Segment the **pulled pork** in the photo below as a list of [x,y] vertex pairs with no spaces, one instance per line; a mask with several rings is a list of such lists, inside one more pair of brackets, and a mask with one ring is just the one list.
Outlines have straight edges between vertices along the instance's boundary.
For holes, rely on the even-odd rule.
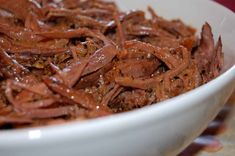
[[61,123],[73,120],[81,120],[104,116],[143,107],[178,95],[193,89],[209,81],[218,76],[223,65],[223,58],[221,37],[215,44],[210,26],[207,22],[202,26],[201,39],[196,38],[195,29],[185,24],[180,20],[167,20],[157,15],[152,8],[148,8],[152,18],[146,19],[144,11],[134,10],[127,12],[119,11],[115,3],[96,0],[66,0],[62,1],[52,0],[0,0],[0,129],[8,129]]

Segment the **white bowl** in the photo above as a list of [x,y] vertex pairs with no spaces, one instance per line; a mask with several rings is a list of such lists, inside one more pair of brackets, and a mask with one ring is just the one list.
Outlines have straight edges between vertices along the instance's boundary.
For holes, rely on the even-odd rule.
[[80,122],[73,122],[60,125],[8,131],[0,131],[0,156],[62,156],[66,155],[71,156],[145,156],[172,156],[177,154],[190,143],[205,129],[207,125],[215,116],[231,94],[235,87],[235,38],[235,14],[214,2],[205,0],[117,0],[117,2],[122,9],[127,10],[136,8],[145,10],[149,4],[161,15],[168,18],[176,18],[180,17],[185,22],[194,26],[199,30],[204,22],[207,21],[211,24],[216,38],[221,34],[223,39],[225,56],[225,62],[224,73],[220,76],[207,84],[187,93],[152,106],[129,112],[102,118]]

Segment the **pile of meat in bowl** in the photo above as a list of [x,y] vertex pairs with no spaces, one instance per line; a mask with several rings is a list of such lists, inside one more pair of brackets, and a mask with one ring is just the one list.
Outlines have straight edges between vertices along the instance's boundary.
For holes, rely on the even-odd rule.
[[194,28],[185,24],[180,20],[167,20],[157,15],[151,7],[148,8],[152,18],[146,18],[144,12],[140,10],[133,10],[126,12],[120,11],[115,3],[96,0],[74,1],[32,0],[22,0],[16,3],[12,0],[5,1],[0,0],[0,129],[9,129],[53,124],[76,120],[81,120],[99,117],[132,110],[156,103],[184,93],[200,86],[208,82],[218,76],[223,64],[223,58],[221,38],[214,42],[211,26],[207,22],[202,26],[201,37],[196,37]]

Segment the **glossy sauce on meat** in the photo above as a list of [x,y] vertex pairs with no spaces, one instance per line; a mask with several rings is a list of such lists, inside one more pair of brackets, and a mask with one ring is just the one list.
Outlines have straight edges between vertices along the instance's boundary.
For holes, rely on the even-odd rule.
[[62,1],[50,0],[0,0],[0,129],[7,129],[54,124],[75,120],[81,120],[99,117],[143,107],[178,95],[193,89],[209,81],[218,76],[223,64],[223,58],[221,37],[215,44],[210,26],[207,22],[203,25],[200,40],[195,34],[195,29],[185,24],[179,19],[170,21],[158,16],[153,9],[149,8],[152,18],[146,19],[144,11],[134,10],[127,12],[120,11],[115,3],[96,0],[66,0]]

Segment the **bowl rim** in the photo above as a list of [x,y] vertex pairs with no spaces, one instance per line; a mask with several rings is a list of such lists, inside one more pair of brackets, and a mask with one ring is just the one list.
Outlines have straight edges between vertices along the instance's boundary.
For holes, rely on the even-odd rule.
[[[24,141],[26,144],[27,140],[29,144],[34,143],[43,143],[47,144],[55,142],[59,140],[67,139],[66,140],[75,138],[74,135],[82,139],[81,140],[86,138],[105,135],[109,134],[110,130],[112,133],[123,131],[126,129],[134,128],[139,126],[145,122],[142,121],[148,121],[150,122],[155,113],[158,112],[158,117],[165,117],[165,112],[172,113],[196,105],[196,103],[186,104],[187,99],[196,99],[197,95],[201,95],[203,93],[205,97],[210,96],[214,92],[227,84],[235,81],[235,64],[228,69],[218,77],[207,83],[183,94],[177,96],[155,104],[138,109],[118,114],[92,119],[81,121],[76,120],[61,124],[44,126],[24,128],[23,129],[5,130],[0,131],[0,148],[4,147],[2,146],[8,147],[21,145]],[[235,19],[235,13],[216,2],[212,1],[207,1],[212,5],[222,10],[225,14],[234,15],[234,21]],[[38,132],[39,136],[36,138],[31,137],[29,133]],[[205,92],[206,88],[215,89],[211,92]],[[135,122],[141,119],[142,123]],[[97,129],[96,133],[95,135],[93,129]],[[174,109],[169,109],[169,107],[174,107]],[[106,127],[109,125],[113,125],[108,128]],[[119,126],[121,125],[129,125],[127,126]],[[233,84],[233,89],[235,86],[235,84]],[[58,137],[58,135],[61,136],[63,137]],[[69,134],[73,133],[73,135]]]

